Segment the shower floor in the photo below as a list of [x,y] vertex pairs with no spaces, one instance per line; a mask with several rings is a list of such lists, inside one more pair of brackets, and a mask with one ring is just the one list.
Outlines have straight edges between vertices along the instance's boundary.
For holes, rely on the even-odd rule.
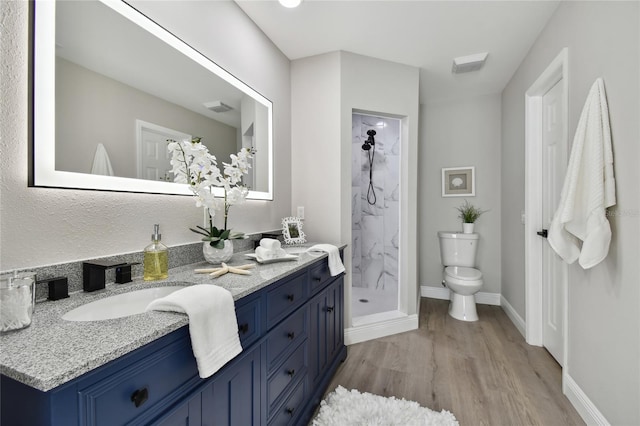
[[394,311],[398,309],[398,297],[396,291],[384,291],[360,287],[352,287],[352,317],[354,318],[390,311]]

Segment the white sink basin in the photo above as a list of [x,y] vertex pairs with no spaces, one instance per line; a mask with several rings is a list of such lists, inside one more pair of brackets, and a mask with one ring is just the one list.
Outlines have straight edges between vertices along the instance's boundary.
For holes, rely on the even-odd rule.
[[95,321],[119,318],[143,313],[148,304],[154,300],[168,295],[180,289],[185,288],[184,286],[167,286],[165,287],[156,287],[129,292],[108,297],[91,302],[78,307],[68,312],[62,316],[62,319],[69,321]]

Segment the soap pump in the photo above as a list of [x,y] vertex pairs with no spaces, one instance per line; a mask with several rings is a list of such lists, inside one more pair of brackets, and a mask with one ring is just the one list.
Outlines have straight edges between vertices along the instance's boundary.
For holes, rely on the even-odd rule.
[[143,277],[145,281],[151,281],[164,279],[168,278],[168,249],[165,245],[161,243],[161,235],[159,232],[159,224],[154,224],[154,232],[151,237],[153,242],[144,249],[144,258],[143,263],[144,275]]

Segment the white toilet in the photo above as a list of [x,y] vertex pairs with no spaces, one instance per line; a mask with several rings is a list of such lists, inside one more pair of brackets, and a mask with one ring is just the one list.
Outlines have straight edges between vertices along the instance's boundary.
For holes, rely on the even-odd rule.
[[474,294],[479,291],[483,283],[481,271],[475,268],[476,255],[479,235],[474,233],[468,234],[456,232],[439,231],[438,234],[440,246],[441,262],[445,266],[443,284],[450,289],[451,300],[449,310],[449,315],[459,320],[466,321],[478,321]]

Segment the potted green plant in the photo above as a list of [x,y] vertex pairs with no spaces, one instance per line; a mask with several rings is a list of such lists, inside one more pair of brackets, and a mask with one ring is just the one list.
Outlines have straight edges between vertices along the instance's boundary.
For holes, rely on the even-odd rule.
[[468,200],[465,200],[464,204],[455,208],[460,212],[458,217],[462,220],[464,233],[473,233],[475,221],[484,213],[488,210],[482,210],[469,203]]

